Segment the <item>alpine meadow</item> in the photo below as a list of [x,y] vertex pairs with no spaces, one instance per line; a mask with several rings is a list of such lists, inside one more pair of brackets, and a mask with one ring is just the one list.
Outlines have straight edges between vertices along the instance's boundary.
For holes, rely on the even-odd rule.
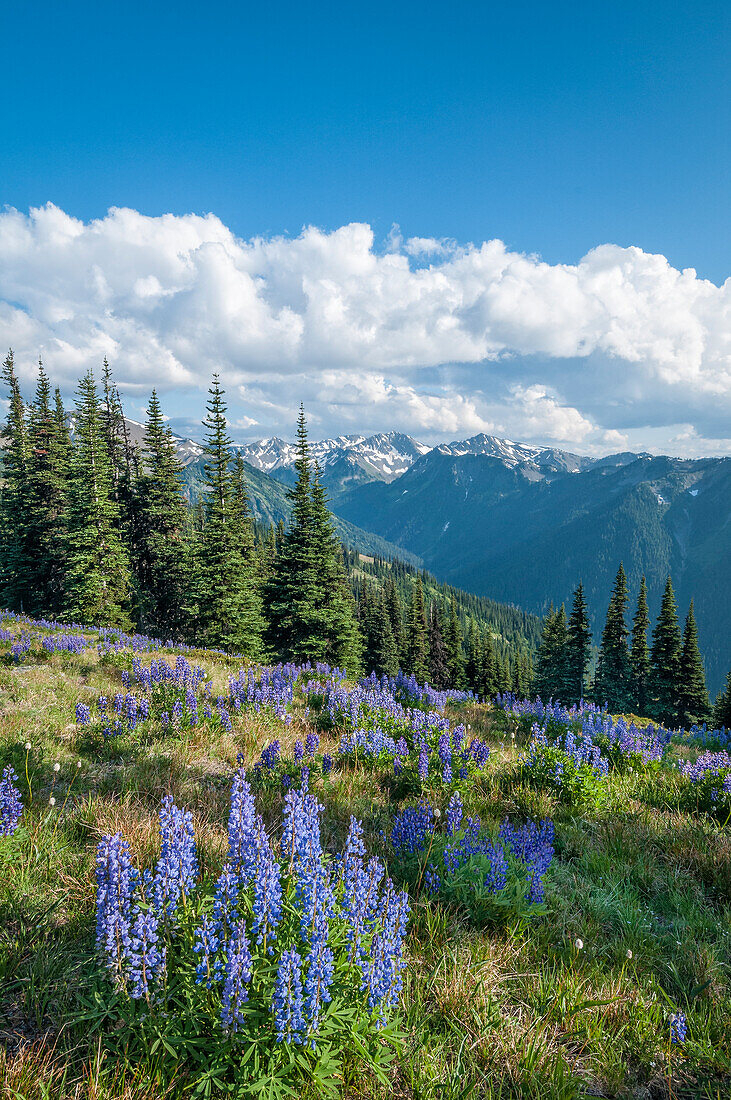
[[253,518],[247,464],[227,433],[225,394],[216,376],[210,386],[199,481],[188,479],[154,390],[140,440],[133,442],[109,365],[80,379],[70,414],[39,363],[35,395],[23,396],[11,352],[3,365],[10,405],[4,435],[2,506],[2,907],[2,1017],[7,1041],[0,1071],[8,1095],[25,1097],[288,1096],[575,1096],[635,1093],[725,1097],[730,1070],[731,678],[711,705],[691,602],[682,626],[669,576],[653,630],[643,577],[631,621],[627,577],[619,563],[601,636],[594,642],[583,584],[578,580],[569,608],[551,608],[544,620],[442,584],[419,567],[340,543],[301,410],[285,519],[275,525]]
[[0,197],[0,1100],[731,1100],[731,94],[731,8],[726,0],[483,3],[467,0],[367,4],[107,3],[4,3]]

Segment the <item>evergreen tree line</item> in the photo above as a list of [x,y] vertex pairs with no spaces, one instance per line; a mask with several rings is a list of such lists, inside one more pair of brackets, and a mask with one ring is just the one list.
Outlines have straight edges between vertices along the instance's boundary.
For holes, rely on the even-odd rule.
[[629,596],[625,571],[620,562],[609,604],[592,678],[589,673],[592,662],[592,638],[582,582],[575,589],[569,616],[563,605],[557,610],[552,608],[545,620],[536,660],[534,691],[544,699],[553,698],[570,705],[586,698],[605,705],[613,713],[630,713],[651,718],[670,727],[685,726],[712,721],[719,725],[731,725],[731,672],[725,692],[719,696],[715,708],[711,708],[699,646],[692,600],[681,632],[671,577],[667,578],[658,619],[648,642],[650,624],[645,577],[641,580],[631,629],[626,620]]
[[437,582],[426,573],[397,562],[363,562],[360,555],[348,553],[352,587],[357,599],[360,624],[364,639],[367,668],[390,674],[401,668],[437,688],[470,689],[482,697],[489,697],[500,691],[515,691],[525,696],[530,692],[533,673],[529,646],[524,636],[517,632],[511,645],[493,622],[465,611],[465,595]]
[[180,461],[155,390],[150,397],[141,448],[131,443],[119,394],[105,359],[100,386],[90,371],[79,382],[70,418],[40,362],[34,400],[23,401],[11,351],[2,368],[10,399],[3,441],[3,480],[0,489],[0,605],[32,616],[110,626],[238,653],[249,659],[320,660],[350,669],[395,673],[400,667],[439,687],[464,687],[489,696],[502,689],[528,693],[532,674],[529,652],[539,632],[536,616],[452,589],[403,563],[363,560],[357,552],[343,548],[336,537],[317,465],[310,458],[304,412],[299,413],[297,483],[288,491],[292,505],[290,526],[265,527],[252,520],[242,458],[234,453],[227,431],[225,395],[215,375],[206,404],[204,490],[191,505],[186,498]]
[[[289,527],[264,528],[252,519],[242,458],[232,453],[223,390],[214,375],[206,408],[204,492],[189,506],[183,489],[182,468],[156,393],[151,393],[141,448],[131,443],[119,394],[105,359],[100,387],[90,371],[79,381],[72,418],[74,439],[58,388],[53,390],[41,362],[33,401],[23,401],[11,351],[2,366],[9,397],[0,492],[0,606],[31,615],[120,628],[236,652],[248,659],[320,660],[356,671],[395,672],[399,667],[438,687],[470,688],[483,697],[507,690],[573,702],[589,695],[615,712],[636,712],[673,725],[707,720],[711,716],[692,603],[681,635],[670,578],[650,648],[646,588],[642,581],[631,633],[626,627],[627,582],[621,565],[608,610],[593,682],[588,683],[592,644],[582,584],[578,585],[568,619],[563,607],[549,614],[543,627],[534,671],[531,657],[538,621],[524,612],[454,590],[402,562],[369,561],[339,545],[317,464],[311,460],[304,411],[299,412],[297,482],[288,492],[293,506]],[[731,672],[726,689],[717,699],[714,721],[731,726]]]
[[100,389],[91,371],[78,382],[72,419],[73,441],[59,390],[53,392],[42,362],[33,401],[23,401],[11,351],[3,363],[3,378],[9,392],[9,412],[4,430],[2,484],[0,491],[0,605],[32,616],[114,627],[235,652],[248,659],[321,660],[358,672],[362,667],[362,641],[355,604],[316,463],[310,457],[304,412],[299,413],[297,483],[291,488],[292,516],[289,529],[263,532],[253,523],[241,457],[233,458],[227,428],[224,392],[214,375],[205,416],[205,490],[193,508],[187,505],[174,438],[165,424],[157,394],[151,393],[141,448],[130,441],[119,395],[106,359]]

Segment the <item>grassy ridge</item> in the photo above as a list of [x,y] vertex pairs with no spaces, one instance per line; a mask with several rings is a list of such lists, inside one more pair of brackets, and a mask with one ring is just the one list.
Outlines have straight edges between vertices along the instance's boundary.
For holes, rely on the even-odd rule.
[[[504,715],[483,704],[460,709],[460,718],[492,745],[491,767],[465,797],[465,810],[498,820],[510,812],[555,820],[557,856],[546,879],[548,913],[520,932],[477,930],[461,914],[419,896],[414,902],[401,1021],[404,1038],[390,1087],[380,1087],[352,1065],[341,1083],[343,1096],[413,1098],[643,1096],[729,1097],[731,1083],[731,834],[711,821],[679,812],[678,779],[670,767],[653,776],[611,775],[609,798],[600,811],[577,816],[521,782],[516,760],[523,743]],[[24,804],[33,799],[20,831],[0,845],[0,1092],[27,1100],[68,1097],[102,1100],[149,1098],[186,1091],[186,1063],[163,1082],[156,1058],[132,1067],[107,1053],[115,1021],[100,1019],[94,1000],[101,981],[94,963],[94,850],[99,836],[121,829],[142,860],[154,857],[160,799],[167,792],[194,813],[202,861],[217,868],[225,850],[229,779],[239,752],[250,765],[267,742],[278,737],[285,753],[307,731],[309,717],[299,709],[288,727],[267,714],[234,716],[234,733],[136,734],[99,743],[74,724],[75,705],[121,690],[125,655],[98,657],[93,648],[79,655],[57,654],[41,662],[0,666],[0,767],[11,762],[20,776]],[[385,771],[337,771],[319,791],[332,844],[341,843],[351,814],[363,818],[371,848],[381,853],[380,831],[392,820]],[[683,1048],[669,1046],[668,1015],[679,1008],[688,1015],[689,1037]],[[222,692],[233,666],[219,654],[196,655]],[[277,821],[281,794],[263,794],[265,816]],[[337,729],[322,739],[337,746]]]

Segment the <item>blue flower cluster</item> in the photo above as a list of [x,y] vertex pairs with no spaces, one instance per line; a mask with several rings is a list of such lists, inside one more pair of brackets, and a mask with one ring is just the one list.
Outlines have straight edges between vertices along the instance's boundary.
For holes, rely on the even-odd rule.
[[686,762],[680,765],[680,772],[687,785],[684,795],[687,808],[699,807],[710,813],[722,813],[731,815],[731,755],[725,751],[703,753],[693,762]]
[[449,893],[451,883],[468,866],[473,872],[472,892],[479,888],[482,894],[498,896],[505,892],[510,878],[521,880],[528,909],[544,900],[544,877],[553,859],[554,826],[549,820],[516,825],[507,820],[502,823],[496,837],[485,830],[479,816],[463,818],[463,807],[460,795],[456,790],[450,799],[445,816],[443,832],[437,832],[437,820],[433,809],[423,801],[416,806],[403,809],[395,817],[390,837],[391,847],[397,860],[406,861],[425,852],[424,884],[429,893]]
[[0,782],[0,837],[9,837],[17,830],[22,814],[22,804],[19,792],[16,786],[18,776],[12,767],[9,765],[4,768]]
[[96,871],[97,879],[97,945],[118,984],[127,988],[132,998],[149,997],[151,985],[159,983],[165,968],[165,952],[160,936],[174,924],[178,907],[184,906],[195,888],[197,873],[196,848],[191,814],[175,806],[171,796],[165,796],[160,813],[161,853],[154,872],[147,870],[142,875],[133,867],[129,847],[120,833],[102,838],[97,849]]
[[[167,797],[160,813],[161,854],[154,871],[138,872],[133,866],[128,846],[120,834],[102,839],[97,852],[97,943],[116,982],[134,998],[153,996],[164,1002],[166,966],[188,935],[197,960],[195,982],[218,999],[220,1024],[231,1034],[247,1028],[247,1008],[253,998],[270,1011],[274,1035],[281,1042],[315,1046],[323,1010],[335,996],[355,999],[378,1027],[401,993],[403,952],[409,909],[406,894],[395,889],[378,860],[366,861],[360,824],[353,818],[343,854],[332,864],[321,845],[321,806],[307,788],[289,792],[285,800],[282,840],[277,851],[257,810],[243,767],[234,775],[228,829],[228,857],[213,890],[212,906],[200,881],[191,819]],[[188,911],[193,919],[180,920],[182,909]]]

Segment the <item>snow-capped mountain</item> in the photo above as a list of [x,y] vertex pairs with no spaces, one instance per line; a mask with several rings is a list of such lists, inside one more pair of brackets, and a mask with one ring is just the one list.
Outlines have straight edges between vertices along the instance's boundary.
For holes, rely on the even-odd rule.
[[[201,443],[173,432],[172,435],[178,456],[184,467],[194,461],[203,454],[204,448]],[[124,421],[128,439],[133,446],[141,448],[143,446],[145,429],[144,425],[125,416]],[[72,413],[67,413],[67,419],[70,433],[73,440],[76,427],[76,416]]]
[[[389,482],[406,472],[417,458],[431,450],[428,446],[403,433],[389,432],[366,437],[359,435],[347,435],[310,443],[310,454],[331,477],[337,468],[347,480],[348,469],[357,480],[380,480]],[[277,476],[279,471],[291,471],[296,459],[296,444],[274,437],[238,447],[244,460],[254,467]]]
[[469,454],[482,455],[498,458],[506,467],[531,466],[541,471],[566,472],[577,472],[591,466],[595,460],[591,458],[552,448],[541,448],[481,433],[466,440],[439,445],[435,450],[443,454],[458,456]]

